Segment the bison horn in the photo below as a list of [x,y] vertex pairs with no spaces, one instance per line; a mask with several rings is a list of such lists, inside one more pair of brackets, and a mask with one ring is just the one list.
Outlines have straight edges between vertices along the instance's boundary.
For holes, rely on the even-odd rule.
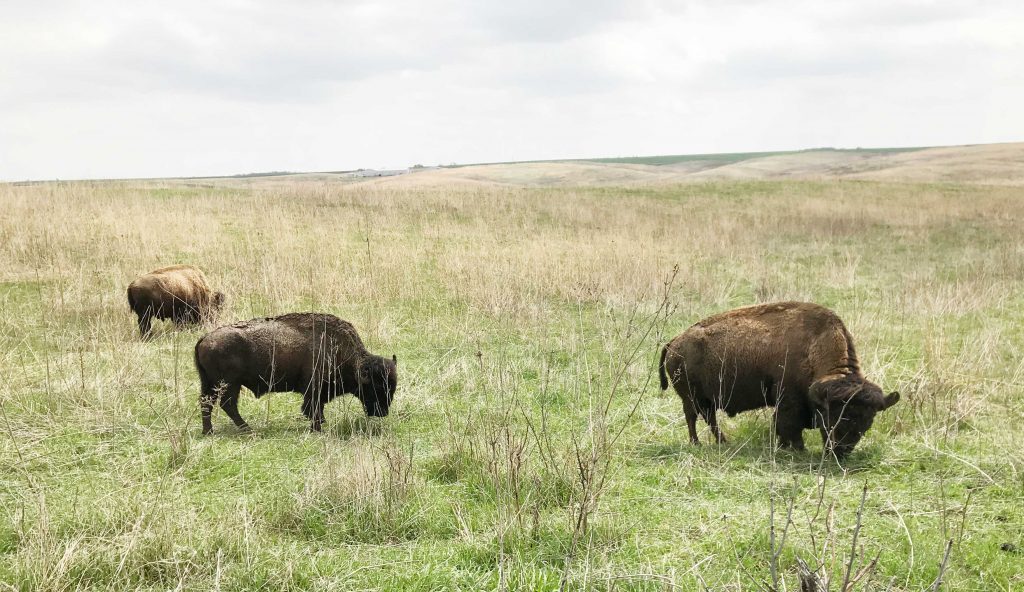
[[884,410],[896,404],[900,399],[900,394],[894,391],[885,397],[883,405],[880,410]]
[[393,362],[397,364],[397,358],[395,354],[393,354],[392,359]]
[[808,397],[812,403],[819,407],[827,407],[827,399],[828,389],[823,382],[819,381],[811,385],[811,386],[808,390]]

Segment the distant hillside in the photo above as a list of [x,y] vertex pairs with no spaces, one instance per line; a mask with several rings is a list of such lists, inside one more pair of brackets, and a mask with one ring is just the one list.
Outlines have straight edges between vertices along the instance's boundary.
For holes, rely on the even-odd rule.
[[621,157],[586,159],[580,160],[586,162],[634,164],[643,164],[661,166],[692,162],[703,162],[715,164],[720,166],[757,158],[786,155],[795,155],[813,152],[831,152],[861,154],[889,154],[921,150],[926,147],[837,149],[829,147],[793,151],[756,152],[736,153],[721,153],[674,155]]
[[943,147],[871,148],[844,149],[824,148],[790,151],[618,157],[564,160],[546,160],[384,170],[369,170],[293,173],[289,172],[269,172],[217,177],[191,177],[163,180],[191,184],[285,186],[300,181],[413,186],[460,185],[562,186],[611,186],[682,183],[712,180],[807,179],[854,179],[919,182],[952,182],[1007,185],[1024,185],[1024,142]]
[[703,163],[709,166],[720,166],[757,158],[786,155],[792,155],[816,152],[833,152],[859,154],[889,154],[927,149],[929,147],[870,148],[840,149],[829,147],[823,147],[798,150],[780,151],[689,154],[670,155],[626,156],[590,158],[551,159],[486,162],[443,165],[438,168],[459,168],[496,165],[562,163],[581,162],[611,164],[636,164],[658,166],[663,166],[687,163]]
[[814,179],[839,178],[926,182],[967,182],[971,183],[1024,185],[1024,143],[1011,143],[933,148],[851,149],[820,149],[784,152],[716,154],[606,158],[599,159],[486,164],[449,167],[365,182],[402,185],[485,184],[543,186],[664,184],[717,179]]

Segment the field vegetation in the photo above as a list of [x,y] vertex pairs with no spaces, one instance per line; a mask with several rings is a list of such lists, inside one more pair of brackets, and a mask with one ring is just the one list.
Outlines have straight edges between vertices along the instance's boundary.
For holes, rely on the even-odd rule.
[[[226,181],[53,183],[0,187],[0,590],[199,590],[800,590],[799,578],[816,579],[830,590],[1019,590],[1024,588],[1024,357],[1024,226],[1019,187],[858,181],[728,181],[620,187],[427,186],[301,181],[238,184]],[[853,455],[841,463],[823,456],[819,435],[808,432],[808,452],[777,450],[768,411],[719,418],[731,442],[716,446],[701,423],[702,447],[689,445],[679,397],[657,388],[659,346],[704,316],[739,305],[789,299],[814,301],[836,309],[853,334],[866,376],[904,399],[879,417]],[[158,322],[153,341],[140,341],[124,292],[140,272],[175,263],[197,264],[228,297],[221,323],[306,309],[332,313],[354,322],[371,352],[399,357],[399,389],[389,418],[369,420],[352,397],[329,404],[324,434],[309,433],[297,395],[242,396],[240,408],[254,432],[243,435],[217,410],[214,436],[201,437],[192,349],[203,328],[180,330]]]

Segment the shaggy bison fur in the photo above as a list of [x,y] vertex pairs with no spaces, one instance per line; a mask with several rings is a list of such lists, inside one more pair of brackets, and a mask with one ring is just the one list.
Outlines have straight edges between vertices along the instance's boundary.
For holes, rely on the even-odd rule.
[[128,305],[137,316],[140,333],[144,339],[150,336],[152,319],[170,319],[177,325],[197,324],[206,321],[214,321],[224,301],[224,294],[211,289],[202,271],[192,266],[184,265],[176,265],[155,270],[136,279],[127,288]]
[[312,431],[320,431],[324,419],[323,410],[325,404],[341,394],[352,394],[359,398],[368,416],[386,416],[396,390],[397,378],[396,357],[389,359],[368,353],[353,325],[330,314],[310,313],[293,313],[275,317],[256,319],[218,328],[206,334],[195,345],[195,362],[201,384],[200,408],[204,435],[212,432],[211,414],[214,403],[219,400],[220,406],[239,428],[247,431],[248,425],[238,412],[238,396],[243,385],[258,397],[269,392],[298,392],[303,394],[302,412],[311,422]]
[[691,442],[698,443],[696,421],[698,414],[705,419],[718,442],[725,441],[716,421],[716,409],[723,409],[730,417],[747,410],[775,406],[775,428],[781,445],[804,449],[802,430],[819,426],[827,449],[840,457],[849,453],[869,428],[877,412],[887,409],[899,400],[899,394],[894,392],[885,397],[879,386],[867,380],[862,374],[851,337],[843,323],[833,311],[812,303],[782,302],[740,308],[703,319],[669,342],[662,351],[659,371],[662,390],[666,389],[670,381],[681,398]]

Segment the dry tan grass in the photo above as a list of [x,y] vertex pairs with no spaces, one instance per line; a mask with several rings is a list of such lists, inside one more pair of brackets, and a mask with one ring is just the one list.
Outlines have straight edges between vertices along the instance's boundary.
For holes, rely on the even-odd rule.
[[[1010,587],[1014,557],[999,550],[1023,525],[1018,507],[1022,411],[1019,312],[1024,309],[1024,221],[1015,187],[867,182],[858,180],[689,182],[677,185],[542,187],[487,183],[408,186],[389,181],[357,183],[321,178],[306,179],[84,183],[0,187],[0,442],[0,575],[29,588],[337,588],[556,588],[564,577],[582,588],[638,578],[640,588],[697,587],[702,577],[714,591],[748,589],[766,578],[767,502],[799,486],[789,552],[812,558],[828,511],[827,541],[846,544],[864,480],[872,486],[862,543],[884,557],[879,571],[907,590],[930,586],[947,539],[962,537],[947,579],[968,590],[983,570],[992,586]],[[780,299],[814,300],[835,308],[850,326],[868,375],[905,396],[871,431],[853,464],[843,467],[773,450],[766,413],[721,419],[734,442],[724,447],[688,447],[676,397],[656,391],[653,369],[659,343],[701,317],[733,306]],[[242,437],[218,421],[214,438],[198,437],[197,383],[189,356],[200,330],[175,332],[163,325],[153,342],[139,343],[123,290],[138,273],[178,261],[198,265],[229,298],[222,322],[312,308],[353,320],[372,351],[398,354],[401,380],[393,414],[382,422],[364,421],[350,399],[330,404],[326,435],[307,435],[294,397],[244,398],[242,407],[256,434]],[[665,283],[678,267],[662,318]],[[622,428],[622,441],[605,448],[609,433]],[[596,450],[606,469],[585,462]],[[573,525],[586,518],[585,537]],[[614,391],[607,415],[601,404]]]
[[999,144],[938,148],[895,154],[881,163],[867,167],[848,176],[856,178],[893,181],[975,183],[1017,185],[1024,184],[1024,144],[1020,143]]

